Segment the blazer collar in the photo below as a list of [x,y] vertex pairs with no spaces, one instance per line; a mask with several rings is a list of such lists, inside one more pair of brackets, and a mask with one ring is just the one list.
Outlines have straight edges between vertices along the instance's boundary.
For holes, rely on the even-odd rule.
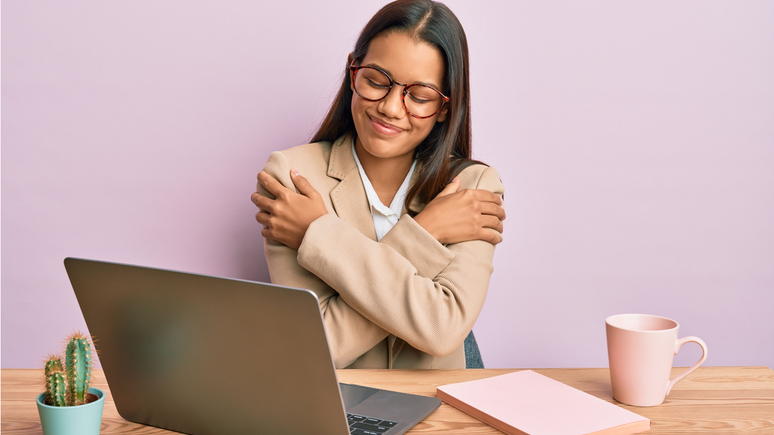
[[331,147],[329,162],[327,173],[329,177],[335,178],[342,181],[350,172],[354,170],[357,172],[357,166],[351,151],[351,143],[353,136],[352,134],[345,134],[336,140]]
[[331,149],[327,176],[340,180],[339,184],[330,192],[330,198],[337,215],[343,220],[371,239],[377,240],[370,208],[364,186],[352,153],[351,143],[353,135],[347,134],[334,141]]

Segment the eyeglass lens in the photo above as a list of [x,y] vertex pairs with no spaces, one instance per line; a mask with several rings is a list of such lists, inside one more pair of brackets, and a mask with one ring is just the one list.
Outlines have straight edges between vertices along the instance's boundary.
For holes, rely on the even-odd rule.
[[[411,114],[420,117],[425,117],[430,116],[437,112],[443,103],[443,99],[440,93],[429,87],[419,84],[413,84],[406,87],[407,92],[403,98],[406,110]],[[386,96],[390,90],[390,78],[382,72],[373,68],[368,67],[364,67],[357,70],[354,81],[354,86],[357,93],[362,97],[368,100],[380,100]]]

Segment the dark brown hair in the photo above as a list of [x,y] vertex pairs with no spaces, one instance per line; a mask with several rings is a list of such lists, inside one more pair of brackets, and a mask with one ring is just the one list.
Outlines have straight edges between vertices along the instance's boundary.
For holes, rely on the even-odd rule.
[[[385,6],[373,16],[361,32],[345,69],[343,82],[326,117],[311,142],[334,141],[344,134],[356,131],[351,111],[352,92],[350,84],[349,63],[353,59],[361,59],[366,55],[371,39],[386,31],[402,32],[436,48],[444,57],[446,69],[442,92],[450,98],[445,121],[436,123],[429,135],[416,147],[415,156],[418,161],[418,180],[409,191],[405,201],[407,209],[414,198],[425,204],[430,201],[463,169],[477,162],[471,159],[471,125],[468,48],[465,33],[459,21],[445,4],[429,0],[397,0]],[[417,210],[408,210],[412,216],[417,215]]]

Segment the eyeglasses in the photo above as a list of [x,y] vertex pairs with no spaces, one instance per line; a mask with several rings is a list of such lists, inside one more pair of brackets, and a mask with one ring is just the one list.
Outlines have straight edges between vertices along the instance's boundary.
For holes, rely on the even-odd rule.
[[403,86],[402,99],[403,106],[407,113],[414,118],[423,119],[429,118],[437,114],[450,99],[433,87],[422,83],[402,84],[395,81],[385,72],[375,67],[367,66],[354,66],[354,59],[350,69],[352,84],[353,82],[355,92],[364,100],[374,102],[384,99],[390,92],[394,85]]

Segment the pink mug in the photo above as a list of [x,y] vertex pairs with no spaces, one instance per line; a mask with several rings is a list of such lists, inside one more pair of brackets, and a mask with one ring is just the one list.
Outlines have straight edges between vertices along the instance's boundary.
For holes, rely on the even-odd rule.
[[[675,384],[701,365],[707,357],[707,346],[701,339],[692,336],[678,339],[679,324],[673,320],[659,316],[636,314],[621,314],[606,318],[606,329],[610,374],[614,399],[622,403],[635,406],[655,406],[662,403]],[[703,355],[697,363],[674,378],[669,378],[674,357],[682,345],[689,342],[699,343],[703,351]]]

